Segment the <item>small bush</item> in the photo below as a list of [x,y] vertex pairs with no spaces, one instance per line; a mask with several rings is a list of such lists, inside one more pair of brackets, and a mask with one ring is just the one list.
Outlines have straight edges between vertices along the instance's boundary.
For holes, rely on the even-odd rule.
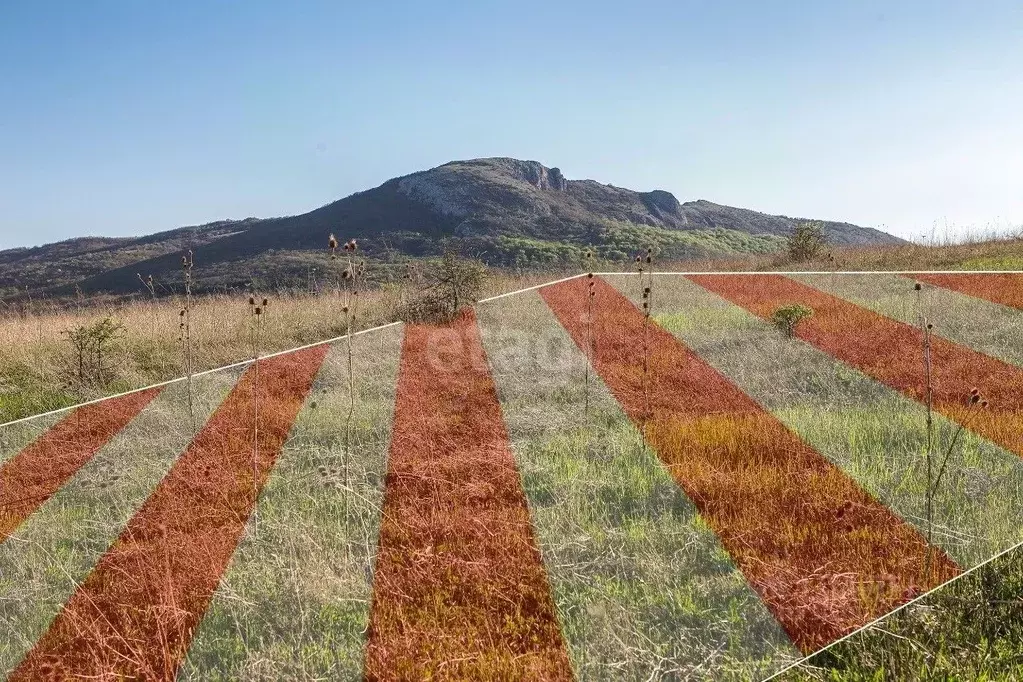
[[123,335],[124,329],[120,322],[108,317],[91,324],[82,324],[64,331],[72,350],[65,373],[70,377],[72,383],[80,387],[85,385],[104,387],[108,382],[111,375],[108,359],[112,344]]
[[796,225],[788,242],[788,252],[791,259],[797,262],[803,262],[813,260],[820,256],[827,243],[822,222],[801,222]]
[[779,307],[772,315],[771,320],[787,337],[793,337],[797,326],[801,321],[809,317],[813,314],[813,310],[805,306],[798,304]]
[[462,308],[477,302],[486,283],[487,272],[483,264],[475,260],[463,258],[451,250],[447,250],[439,262],[426,269],[424,276],[424,282],[420,291],[399,307],[396,317],[404,322],[416,322],[439,323],[453,320]]

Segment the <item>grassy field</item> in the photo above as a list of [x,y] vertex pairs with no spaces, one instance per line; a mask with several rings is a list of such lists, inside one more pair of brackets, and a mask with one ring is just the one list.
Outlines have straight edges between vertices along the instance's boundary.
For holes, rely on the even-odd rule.
[[[140,281],[140,295],[130,299],[96,299],[80,301],[21,301],[0,306],[0,423],[175,378],[185,373],[185,358],[180,340],[179,314],[183,304],[182,296],[151,298]],[[733,258],[658,264],[656,269],[690,271],[807,269],[811,270],[1010,269],[1023,269],[1023,243],[1018,239],[1001,239],[983,242],[931,246],[915,245],[835,250],[836,259],[793,264],[783,253],[751,254]],[[246,294],[236,296],[216,295],[195,299],[191,313],[193,371],[201,371],[248,359],[252,356],[251,312]],[[344,334],[346,326],[337,292],[253,292],[270,298],[262,336],[263,353],[283,350]],[[78,377],[76,360],[67,332],[96,323],[107,317],[123,326],[102,362],[102,377]],[[355,325],[360,330],[395,319],[399,306],[415,287],[390,285],[363,290]],[[539,271],[493,271],[482,294],[495,295],[578,273],[582,265]],[[595,269],[613,271],[633,269],[630,262],[601,262],[588,265]]]
[[[969,569],[1022,541],[1023,452],[1011,435],[1023,373],[1018,341],[1023,311],[928,282],[918,293],[910,276],[833,274],[750,276],[609,275],[576,280],[482,303],[455,324],[391,325],[317,348],[174,382],[142,398],[52,414],[0,427],[0,626],[0,674],[11,680],[45,679],[69,671],[166,679],[516,679],[763,679],[794,664],[780,679],[1010,679],[1019,664],[1020,560],[1011,552],[973,573]],[[157,301],[6,320],[0,327],[15,340],[3,365],[36,368],[4,406],[14,416],[174,376],[183,361],[175,338],[179,303]],[[252,357],[252,320],[247,301],[221,297],[195,301],[192,315],[196,371]],[[263,316],[262,354],[336,335],[345,329],[335,296],[274,297]],[[56,380],[69,370],[59,330],[116,313],[126,332],[110,357],[112,381],[87,389]],[[781,292],[812,292],[813,314],[786,335],[761,308]],[[390,320],[405,293],[392,289],[364,293],[360,326]],[[964,570],[970,573],[861,632],[856,629]],[[1010,257],[1000,243],[955,247],[971,258]],[[916,325],[921,311],[934,326],[930,370]],[[488,294],[536,283],[531,275],[493,279]],[[928,453],[949,453],[938,485],[927,465]],[[932,372],[933,425],[927,436],[926,372]],[[975,419],[970,387],[993,402]],[[852,352],[869,334],[889,334],[892,340]],[[801,657],[851,631],[852,637],[800,663]],[[1017,279],[980,289],[994,299]]]

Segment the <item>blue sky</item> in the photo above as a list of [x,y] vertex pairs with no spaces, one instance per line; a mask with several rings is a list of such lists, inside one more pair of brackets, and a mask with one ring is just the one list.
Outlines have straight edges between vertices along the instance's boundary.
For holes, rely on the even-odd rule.
[[590,178],[635,189],[669,189],[682,201],[700,198],[774,213],[844,220],[888,229],[902,236],[1023,224],[1023,3],[1012,1],[798,2],[643,1],[388,2],[216,0],[174,2],[5,0],[0,9],[0,248],[36,244],[86,234],[133,235],[219,219],[296,214],[407,173],[463,158],[508,155],[560,167],[569,178]]

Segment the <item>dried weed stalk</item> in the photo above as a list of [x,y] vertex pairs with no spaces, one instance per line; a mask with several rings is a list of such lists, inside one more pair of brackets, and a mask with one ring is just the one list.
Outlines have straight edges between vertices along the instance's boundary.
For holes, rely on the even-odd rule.
[[193,351],[191,339],[192,282],[192,273],[194,262],[192,250],[188,250],[186,254],[182,256],[182,268],[184,280],[185,294],[184,305],[179,314],[179,342],[182,346],[186,381],[188,411],[193,434],[197,432],[197,426],[194,409],[193,388]]

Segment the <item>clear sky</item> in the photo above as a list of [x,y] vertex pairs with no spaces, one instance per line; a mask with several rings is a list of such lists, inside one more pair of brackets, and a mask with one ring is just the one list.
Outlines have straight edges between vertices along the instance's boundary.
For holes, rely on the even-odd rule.
[[924,232],[1023,225],[1023,4],[1019,0],[793,1],[654,0],[364,1],[177,0],[3,0],[0,4],[0,248],[48,242],[73,236],[141,234],[219,219],[296,214],[409,172],[468,157],[513,156],[560,167],[570,179],[589,178],[639,190],[668,189],[684,202],[698,198],[786,215],[845,220],[919,238]]

